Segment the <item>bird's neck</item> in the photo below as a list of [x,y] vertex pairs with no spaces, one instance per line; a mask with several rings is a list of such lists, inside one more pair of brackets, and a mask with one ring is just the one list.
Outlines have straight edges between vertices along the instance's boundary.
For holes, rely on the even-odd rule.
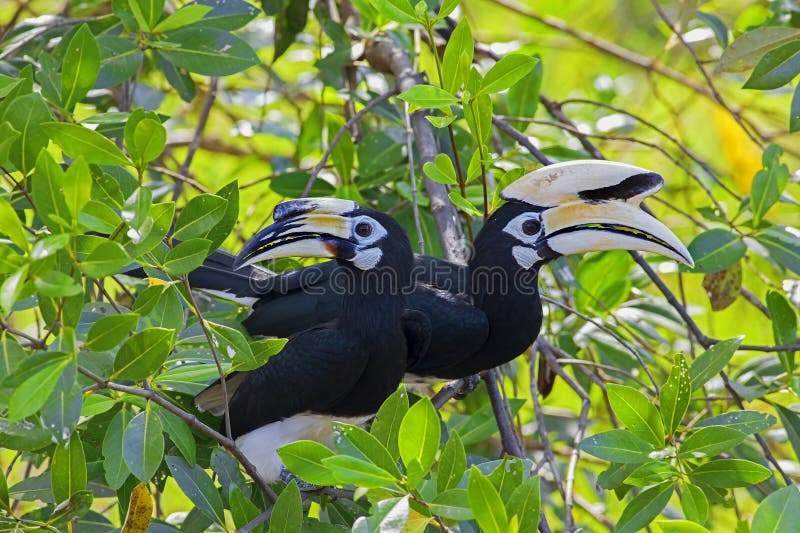
[[362,339],[368,344],[370,340],[380,336],[401,333],[401,319],[405,304],[405,294],[404,287],[408,287],[410,275],[387,268],[377,268],[364,271],[345,263],[340,270],[340,276],[334,280],[334,290],[342,290],[341,311],[339,321],[340,327],[348,331],[352,337]]
[[506,363],[520,354],[530,346],[539,334],[542,321],[542,311],[538,288],[538,276],[536,271],[523,269],[514,262],[503,265],[498,264],[495,256],[494,263],[480,260],[479,256],[470,262],[471,290],[474,305],[485,313],[489,323],[489,335],[486,342],[471,359],[481,364],[476,371]]

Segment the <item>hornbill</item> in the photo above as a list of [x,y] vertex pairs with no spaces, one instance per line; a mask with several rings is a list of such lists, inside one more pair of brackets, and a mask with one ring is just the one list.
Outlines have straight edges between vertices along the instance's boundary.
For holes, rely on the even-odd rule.
[[[314,257],[333,257],[340,274],[350,283],[339,297],[337,315],[331,320],[292,335],[282,351],[257,370],[231,374],[226,380],[232,437],[268,483],[279,478],[282,464],[275,450],[288,443],[302,439],[325,441],[331,432],[331,420],[339,420],[357,423],[375,414],[383,401],[397,388],[405,372],[407,355],[426,350],[430,325],[426,315],[407,308],[404,294],[410,287],[413,254],[404,230],[392,217],[370,209],[359,208],[353,201],[326,198],[286,201],[275,207],[274,222],[254,236],[231,263],[232,268],[244,267],[258,261],[291,256]],[[222,386],[217,381],[195,397],[197,408],[219,415],[225,414]]]
[[[692,260],[687,249],[669,229],[639,206],[643,199],[657,192],[664,183],[660,175],[632,165],[600,160],[585,160],[555,164],[531,172],[505,188],[500,196],[507,201],[492,213],[474,240],[473,253],[466,267],[427,256],[415,256],[414,289],[407,297],[408,306],[426,315],[432,325],[429,349],[409,354],[406,381],[461,379],[508,362],[528,348],[538,336],[543,316],[538,291],[538,269],[560,255],[617,249],[655,252],[691,266]],[[255,265],[234,272],[232,256],[220,251],[211,256],[208,262],[189,276],[192,285],[253,306],[243,325],[252,335],[285,336],[337,317],[341,290],[336,289],[335,262],[314,265],[277,275]]]

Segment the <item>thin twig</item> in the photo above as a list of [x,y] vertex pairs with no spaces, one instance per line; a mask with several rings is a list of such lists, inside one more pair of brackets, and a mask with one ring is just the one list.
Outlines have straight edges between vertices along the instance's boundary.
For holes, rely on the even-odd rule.
[[528,137],[522,134],[504,120],[497,116],[493,116],[492,119],[493,124],[499,129],[511,137],[530,152],[538,161],[544,165],[549,165],[553,163],[553,161],[534,145],[530,141]]
[[[201,144],[204,131],[216,96],[218,84],[218,78],[212,77],[209,82],[208,90],[199,117],[194,136],[189,146],[186,157],[177,172],[182,176],[187,176],[194,156]],[[184,180],[179,180],[174,189],[172,198],[174,202],[181,194],[183,187]]]
[[345,133],[349,131],[352,126],[377,106],[384,102],[397,93],[397,89],[393,89],[368,102],[365,107],[348,119],[342,127],[336,133],[322,157],[312,170],[302,195],[304,197],[308,196],[315,180],[322,169],[325,165],[332,152]]

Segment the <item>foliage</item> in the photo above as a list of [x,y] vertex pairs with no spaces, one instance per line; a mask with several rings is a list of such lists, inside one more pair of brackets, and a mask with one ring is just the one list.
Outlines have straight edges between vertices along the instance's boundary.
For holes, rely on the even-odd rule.
[[[800,12],[792,2],[664,3],[543,2],[531,9],[510,2],[377,0],[327,3],[302,0],[241,0],[66,2],[33,1],[0,5],[0,358],[0,522],[3,530],[164,532],[252,527],[257,531],[456,531],[529,532],[537,528],[635,531],[652,523],[663,531],[797,531],[795,476],[800,447],[797,311],[800,300],[800,238],[796,170],[800,156],[790,133],[800,129],[800,85],[788,91],[800,71]],[[418,252],[451,257],[459,252],[437,213],[450,208],[468,238],[499,203],[498,191],[541,163],[602,156],[652,168],[666,177],[666,189],[647,205],[688,243],[696,267],[676,269],[666,260],[612,252],[560,259],[539,274],[546,316],[537,349],[500,370],[500,396],[481,389],[437,409],[426,395],[410,396],[401,386],[366,429],[337,422],[333,450],[305,440],[281,448],[281,459],[302,481],[337,487],[301,493],[296,482],[265,487],[244,466],[216,417],[195,411],[190,398],[222,373],[257,368],[283,347],[283,339],[249,339],[240,324],[246,309],[189,291],[187,275],[220,246],[234,250],[265,222],[277,201],[307,194],[346,197],[391,213],[405,226]],[[136,265],[147,270],[148,282],[124,275]],[[561,376],[545,399],[546,377],[552,370]],[[509,449],[519,436],[526,446]]]

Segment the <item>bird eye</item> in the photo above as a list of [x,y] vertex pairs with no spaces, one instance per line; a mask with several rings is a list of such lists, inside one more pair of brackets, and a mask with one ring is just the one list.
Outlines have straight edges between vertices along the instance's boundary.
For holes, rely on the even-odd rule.
[[373,230],[371,225],[366,222],[361,222],[356,225],[355,230],[356,234],[361,237],[367,237],[371,235]]
[[523,232],[527,235],[534,235],[538,233],[541,229],[541,225],[539,221],[533,219],[529,219],[524,222],[522,226]]

